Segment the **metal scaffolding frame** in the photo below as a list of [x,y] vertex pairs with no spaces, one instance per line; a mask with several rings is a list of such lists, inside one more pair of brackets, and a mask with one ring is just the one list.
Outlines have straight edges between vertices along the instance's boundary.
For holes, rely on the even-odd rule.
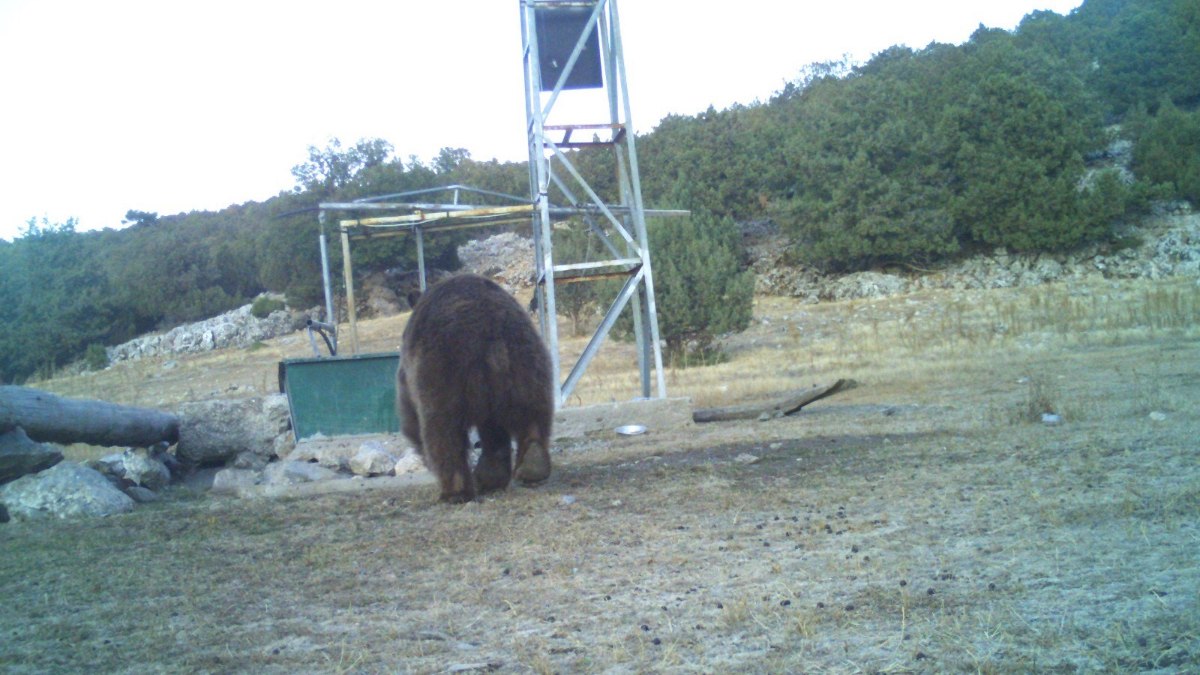
[[[424,239],[426,234],[446,230],[499,226],[528,223],[535,206],[523,198],[458,184],[359,199],[349,202],[324,202],[319,205],[321,229],[319,240],[327,317],[334,317],[333,300],[326,229],[330,213],[351,212],[360,217],[337,219],[343,259],[343,280],[345,284],[349,330],[349,354],[359,354],[356,306],[351,249],[351,241],[406,235],[414,236],[416,246],[419,284],[423,291],[426,286]],[[580,217],[587,219],[601,216],[601,210],[586,205],[569,207],[551,206],[548,211],[551,216],[559,218]],[[589,278],[608,277],[602,272],[595,275],[594,270],[608,264],[602,261],[558,266],[563,269],[589,271]],[[503,206],[486,206],[462,203],[463,195],[498,199],[511,203]],[[317,328],[330,331],[333,338],[325,337],[333,353],[338,353],[339,335],[335,324],[314,322]],[[689,212],[681,210],[648,210],[649,214],[659,216],[684,216]],[[608,207],[611,214],[628,215],[628,209],[616,205]],[[429,197],[450,193],[451,201],[429,201]],[[552,342],[551,352],[556,361],[558,357],[557,342]],[[367,212],[377,212],[382,215],[365,218]]]
[[[652,396],[651,375],[653,370],[656,398],[667,397],[654,295],[653,276],[631,115],[616,0],[520,0],[521,11],[532,225],[536,262],[536,289],[542,332],[550,347],[555,372],[560,372],[555,295],[555,283],[582,280],[597,274],[625,276],[626,281],[572,370],[560,387],[560,405],[567,400],[624,308],[631,304],[643,399]],[[578,212],[612,257],[608,260],[578,264],[554,263],[552,217],[557,214],[549,198],[552,184],[566,198],[570,208]],[[567,151],[587,147],[610,148],[614,154],[619,194],[618,203],[606,203],[575,167]],[[564,90],[602,86],[607,98],[606,122],[549,124]],[[590,142],[571,138],[576,132],[592,133]],[[554,80],[549,88],[544,77],[548,73]]]
[[[626,279],[579,358],[559,387],[558,406],[564,405],[624,309],[631,305],[643,399],[667,397],[645,216],[684,216],[688,211],[644,209],[625,72],[616,0],[520,0],[529,159],[530,199],[457,185],[320,205],[321,245],[327,316],[333,316],[325,226],[327,212],[353,212],[357,217],[339,221],[352,355],[359,353],[350,246],[352,239],[411,234],[416,241],[421,289],[425,288],[424,234],[431,231],[531,222],[535,254],[536,299],[541,330],[549,348],[555,373],[561,373],[555,294],[555,285],[620,277]],[[553,218],[581,218],[604,246],[608,260],[555,264],[553,249]],[[605,147],[614,153],[619,196],[616,202],[606,202],[575,167],[570,150]],[[602,87],[606,96],[605,122],[548,124],[564,90]],[[479,206],[460,203],[460,192],[504,199],[510,206]],[[413,201],[452,191],[452,202]],[[552,185],[567,203],[551,204]],[[572,137],[578,132],[591,134],[593,139],[581,141]],[[554,78],[553,87],[545,87],[547,73]],[[381,213],[376,217],[361,217],[368,210]]]

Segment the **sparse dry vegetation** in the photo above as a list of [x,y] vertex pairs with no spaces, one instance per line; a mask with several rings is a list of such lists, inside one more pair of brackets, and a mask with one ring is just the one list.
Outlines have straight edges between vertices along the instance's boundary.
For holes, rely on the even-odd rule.
[[[0,526],[0,585],[7,593],[0,619],[0,666],[12,672],[1047,672],[1184,672],[1200,669],[1200,467],[1196,445],[1200,391],[1200,288],[1192,278],[1160,281],[1079,282],[1029,289],[933,292],[876,300],[806,306],[781,298],[757,298],[751,329],[725,339],[728,363],[668,372],[670,394],[691,396],[697,406],[734,404],[846,376],[860,385],[786,419],[717,424],[635,437],[591,438],[558,447],[556,473],[546,485],[455,508],[436,504],[435,487],[291,500],[235,500],[179,492],[126,516],[96,521],[13,523]],[[278,358],[308,355],[307,341],[296,335],[245,351],[118,365],[103,371],[38,384],[61,394],[168,407],[185,398],[252,395],[272,390]],[[580,385],[574,404],[627,399],[638,393],[633,351],[608,343]],[[360,336],[367,352],[396,349],[403,318],[366,322]],[[1041,423],[1044,411],[1062,416],[1056,426]]]

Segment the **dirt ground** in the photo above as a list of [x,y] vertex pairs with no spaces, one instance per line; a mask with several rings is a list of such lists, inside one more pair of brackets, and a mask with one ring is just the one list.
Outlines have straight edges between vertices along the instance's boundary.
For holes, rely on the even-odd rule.
[[[121,518],[0,524],[0,667],[8,672],[487,672],[510,673],[638,672],[1195,672],[1200,669],[1200,347],[1195,283],[1154,311],[1180,313],[1167,326],[1146,326],[1140,308],[1152,292],[1136,286],[1108,289],[1102,303],[1056,300],[1041,322],[1022,323],[1047,301],[998,291],[818,307],[761,299],[754,328],[730,342],[731,364],[671,373],[677,392],[714,372],[792,371],[799,387],[846,373],[860,385],[780,420],[707,424],[635,437],[595,437],[561,444],[551,481],[462,506],[438,505],[434,486],[297,499],[234,499],[178,491]],[[914,318],[960,337],[931,340],[915,334]],[[972,332],[1007,315],[1000,339]],[[1090,306],[1086,327],[1061,323]]]

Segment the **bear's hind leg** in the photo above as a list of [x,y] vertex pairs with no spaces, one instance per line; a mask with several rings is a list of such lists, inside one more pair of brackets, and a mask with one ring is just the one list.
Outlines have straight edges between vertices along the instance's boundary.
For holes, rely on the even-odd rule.
[[449,503],[460,503],[472,501],[475,497],[475,488],[468,461],[468,438],[465,431],[456,429],[446,430],[425,421],[422,425],[423,457],[430,470],[437,476],[441,490],[440,500]]
[[549,446],[547,436],[538,425],[533,425],[523,437],[519,439],[516,467],[516,478],[526,485],[533,485],[546,480],[551,474],[551,459],[549,453]]
[[413,446],[417,454],[423,454],[420,419],[406,381],[404,370],[401,367],[398,371],[397,380],[397,411],[401,426],[401,431]]
[[486,493],[507,488],[511,480],[512,466],[512,458],[511,437],[503,427],[493,424],[485,424],[478,428],[482,449],[475,471],[476,487],[479,493]]

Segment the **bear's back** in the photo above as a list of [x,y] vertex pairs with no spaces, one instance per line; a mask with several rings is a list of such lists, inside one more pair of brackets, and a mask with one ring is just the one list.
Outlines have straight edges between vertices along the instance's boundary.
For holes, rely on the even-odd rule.
[[433,286],[418,300],[404,333],[403,358],[405,367],[414,377],[413,385],[430,398],[454,398],[468,405],[472,418],[489,416],[492,409],[525,406],[547,399],[552,407],[552,395],[542,391],[553,388],[550,357],[530,318],[518,302],[497,284],[483,277],[467,274],[451,277]]

